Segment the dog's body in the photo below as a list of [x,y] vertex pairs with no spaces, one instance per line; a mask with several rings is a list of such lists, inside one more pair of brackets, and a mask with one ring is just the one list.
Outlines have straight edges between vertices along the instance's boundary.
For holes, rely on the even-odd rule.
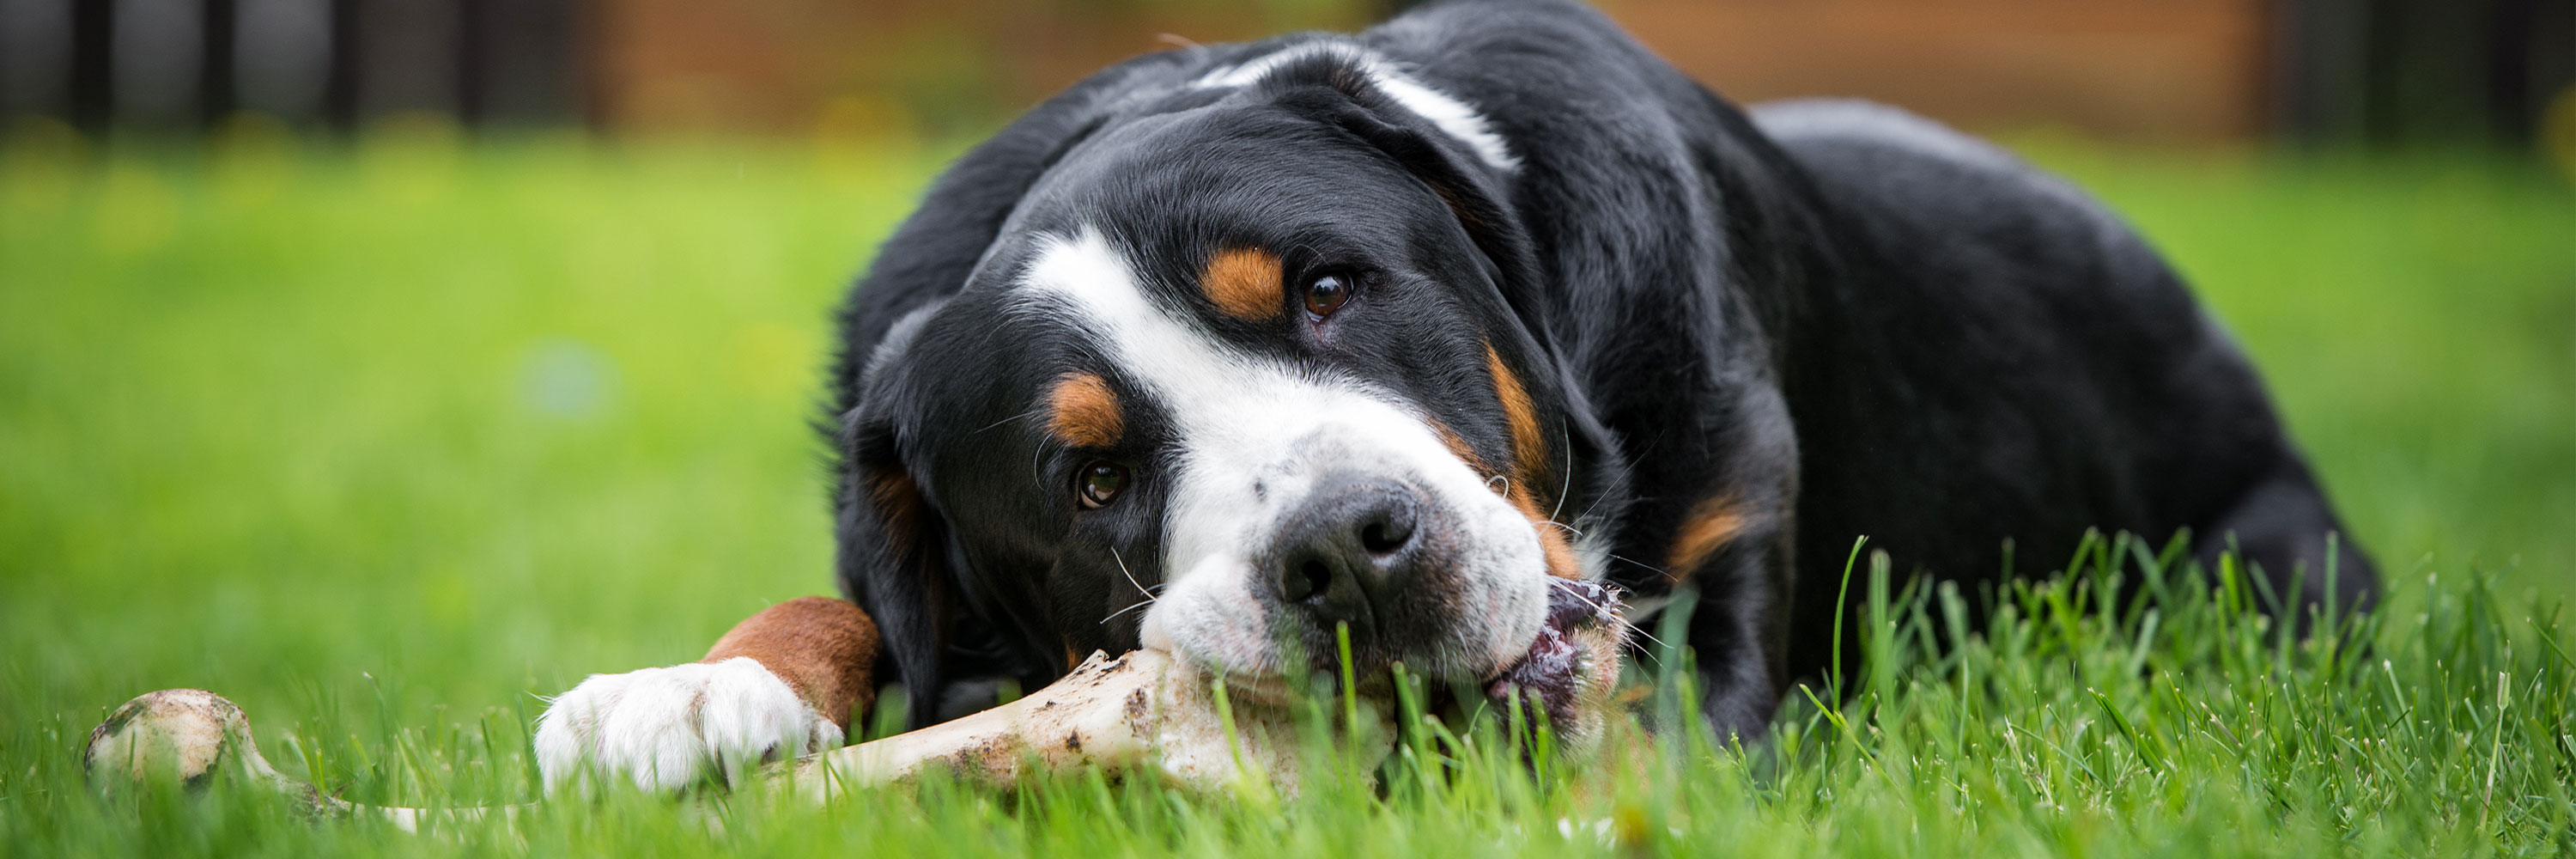
[[[822,641],[868,634],[867,659],[738,661],[594,678],[551,710],[538,744],[550,777],[593,761],[659,784],[688,752],[762,749],[762,728],[681,736],[681,710],[734,706],[704,690],[773,680],[810,704],[802,717],[764,703],[723,724],[778,724],[791,743],[833,740],[849,706],[812,690],[907,686],[916,724],[989,704],[978,681],[1047,682],[1081,652],[1153,646],[1257,678],[1331,651],[1347,625],[1363,672],[1395,662],[1456,680],[1482,680],[1515,664],[1533,636],[1547,576],[1607,579],[1649,610],[1688,594],[1706,716],[1719,730],[1757,735],[1790,682],[1824,667],[1846,551],[1863,534],[1904,568],[1965,582],[2048,571],[2089,527],[2162,538],[2188,528],[2204,558],[2232,543],[2300,606],[2321,601],[2334,518],[2242,356],[2141,239],[2083,195],[1988,146],[1892,109],[1847,102],[1790,103],[1740,113],[1645,52],[1595,13],[1567,4],[1435,4],[1356,37],[1313,35],[1151,54],[1103,71],[1032,111],[951,168],[853,291],[837,377],[841,581],[858,609],[803,610]],[[2337,558],[2340,605],[2359,606],[2374,586],[2368,562],[2348,543]]]

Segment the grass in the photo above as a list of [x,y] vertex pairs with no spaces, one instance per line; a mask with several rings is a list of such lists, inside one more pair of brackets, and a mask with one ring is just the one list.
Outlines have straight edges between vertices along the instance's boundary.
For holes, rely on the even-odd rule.
[[[357,800],[415,803],[510,801],[534,795],[525,737],[539,700],[585,673],[691,660],[730,623],[770,602],[829,589],[821,475],[806,427],[827,336],[821,313],[926,181],[934,155],[743,143],[621,146],[539,138],[460,147],[430,128],[328,151],[246,125],[211,153],[93,150],[38,126],[18,131],[0,159],[0,855],[460,853],[1298,854],[1721,852],[1748,855],[2568,855],[2576,852],[2576,643],[2559,608],[2576,587],[2576,205],[2564,180],[2472,157],[2374,161],[2134,153],[2040,139],[2021,146],[2114,202],[2174,257],[2258,360],[2341,507],[2397,587],[2388,611],[2303,647],[2276,647],[2238,590],[2202,591],[2157,562],[2157,547],[2103,539],[2065,581],[2009,592],[1991,629],[1960,637],[1954,610],[1984,598],[1884,585],[1867,627],[1875,656],[1850,699],[1791,705],[1773,745],[1747,752],[1687,743],[1563,776],[1529,779],[1487,740],[1450,776],[1397,765],[1385,796],[1343,788],[1285,801],[1193,797],[1085,778],[1008,794],[934,786],[813,809],[759,794],[671,803],[633,795],[545,806],[513,829],[476,825],[421,839],[358,823],[310,824],[277,803],[234,794],[100,798],[85,785],[71,752],[109,707],[154,687],[210,687],[244,705],[271,760]],[[2078,611],[2115,575],[2175,591],[2155,612]]]

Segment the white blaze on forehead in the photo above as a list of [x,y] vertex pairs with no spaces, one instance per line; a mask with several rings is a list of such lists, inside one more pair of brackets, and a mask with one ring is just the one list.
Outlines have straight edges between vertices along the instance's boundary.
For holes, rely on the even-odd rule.
[[1194,82],[1199,88],[1231,88],[1254,84],[1275,70],[1298,60],[1319,56],[1332,56],[1356,69],[1395,102],[1432,122],[1435,126],[1470,148],[1486,165],[1508,172],[1517,170],[1520,164],[1501,135],[1496,133],[1472,105],[1409,76],[1374,51],[1346,41],[1327,39],[1293,45],[1236,66],[1222,67],[1203,75]]
[[[1234,668],[1265,665],[1272,642],[1247,591],[1254,560],[1264,549],[1280,515],[1298,502],[1320,472],[1346,467],[1408,482],[1423,493],[1423,500],[1446,511],[1467,548],[1460,555],[1468,592],[1457,596],[1498,618],[1495,632],[1524,645],[1535,626],[1544,586],[1518,587],[1511,579],[1544,580],[1544,563],[1533,527],[1447,449],[1420,414],[1396,398],[1355,379],[1303,368],[1226,347],[1174,309],[1168,310],[1148,297],[1125,261],[1098,231],[1086,228],[1073,237],[1044,236],[1018,288],[1049,312],[1069,313],[1125,379],[1168,417],[1173,468],[1159,477],[1167,486],[1161,575],[1170,586],[1144,620],[1148,646],[1174,645]],[[1519,631],[1516,615],[1527,615],[1530,631]],[[1471,651],[1487,643],[1461,641]]]

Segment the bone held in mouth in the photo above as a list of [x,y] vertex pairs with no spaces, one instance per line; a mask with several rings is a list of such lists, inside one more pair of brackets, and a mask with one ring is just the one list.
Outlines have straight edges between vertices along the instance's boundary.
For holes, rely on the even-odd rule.
[[[784,766],[794,790],[825,796],[834,790],[906,781],[937,769],[983,783],[1013,784],[1031,776],[1096,768],[1129,774],[1157,774],[1177,786],[1216,790],[1249,778],[1293,789],[1298,780],[1297,725],[1289,709],[1222,701],[1215,680],[1192,662],[1155,650],[1137,650],[1115,658],[1098,651],[1064,677],[1018,701],[924,729],[805,758]],[[1363,752],[1377,758],[1390,749],[1383,705],[1365,702],[1361,717],[1372,724],[1356,734],[1375,743]]]
[[[799,760],[786,766],[795,789],[821,796],[838,789],[906,781],[936,768],[987,783],[1010,784],[1034,774],[1071,772],[1088,766],[1130,774],[1151,772],[1178,786],[1217,790],[1249,777],[1293,792],[1299,782],[1298,732],[1292,708],[1221,701],[1215,678],[1191,661],[1152,649],[1114,657],[1097,652],[1063,678],[1018,701],[940,725]],[[1603,735],[1628,629],[1615,591],[1593,582],[1551,580],[1548,613],[1527,655],[1486,684],[1488,696],[1505,704],[1519,696],[1533,713],[1544,712],[1563,752],[1586,755]],[[1362,725],[1343,727],[1367,744],[1357,749],[1371,764],[1393,748],[1386,704],[1382,701],[1360,700]]]

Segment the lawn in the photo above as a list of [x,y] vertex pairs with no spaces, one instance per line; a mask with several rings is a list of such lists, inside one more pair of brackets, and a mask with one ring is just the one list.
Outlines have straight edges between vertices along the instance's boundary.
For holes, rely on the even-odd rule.
[[[464,144],[432,127],[332,148],[246,125],[209,153],[130,146],[111,156],[40,126],[18,130],[0,154],[0,856],[507,852],[511,853],[1366,854],[1705,852],[1750,855],[2570,855],[2576,841],[2576,634],[2559,607],[2576,593],[2576,197],[2565,179],[2489,159],[2154,154],[2032,138],[2020,147],[2112,201],[2175,258],[2259,363],[2334,497],[2397,589],[2389,612],[2301,648],[2272,647],[2239,592],[2204,593],[2155,563],[2157,547],[2104,540],[2073,581],[2002,597],[2012,607],[1967,647],[1932,649],[1964,596],[1896,590],[1867,621],[1878,653],[1850,699],[1789,707],[1778,740],[1747,752],[1669,740],[1666,754],[1535,780],[1483,743],[1447,775],[1426,775],[1428,754],[1390,770],[1386,791],[1320,790],[1290,801],[1193,797],[1087,778],[1009,794],[931,786],[811,808],[771,795],[550,803],[522,821],[413,837],[357,822],[308,823],[278,803],[233,793],[101,799],[85,786],[72,752],[109,707],[150,688],[209,687],[245,707],[271,760],[357,800],[422,804],[524,800],[534,794],[526,734],[540,699],[589,673],[692,660],[730,623],[773,601],[830,588],[820,450],[808,430],[828,341],[824,312],[944,154],[747,143],[612,144],[546,137]],[[2157,612],[2078,611],[2110,569],[2174,589]]]

